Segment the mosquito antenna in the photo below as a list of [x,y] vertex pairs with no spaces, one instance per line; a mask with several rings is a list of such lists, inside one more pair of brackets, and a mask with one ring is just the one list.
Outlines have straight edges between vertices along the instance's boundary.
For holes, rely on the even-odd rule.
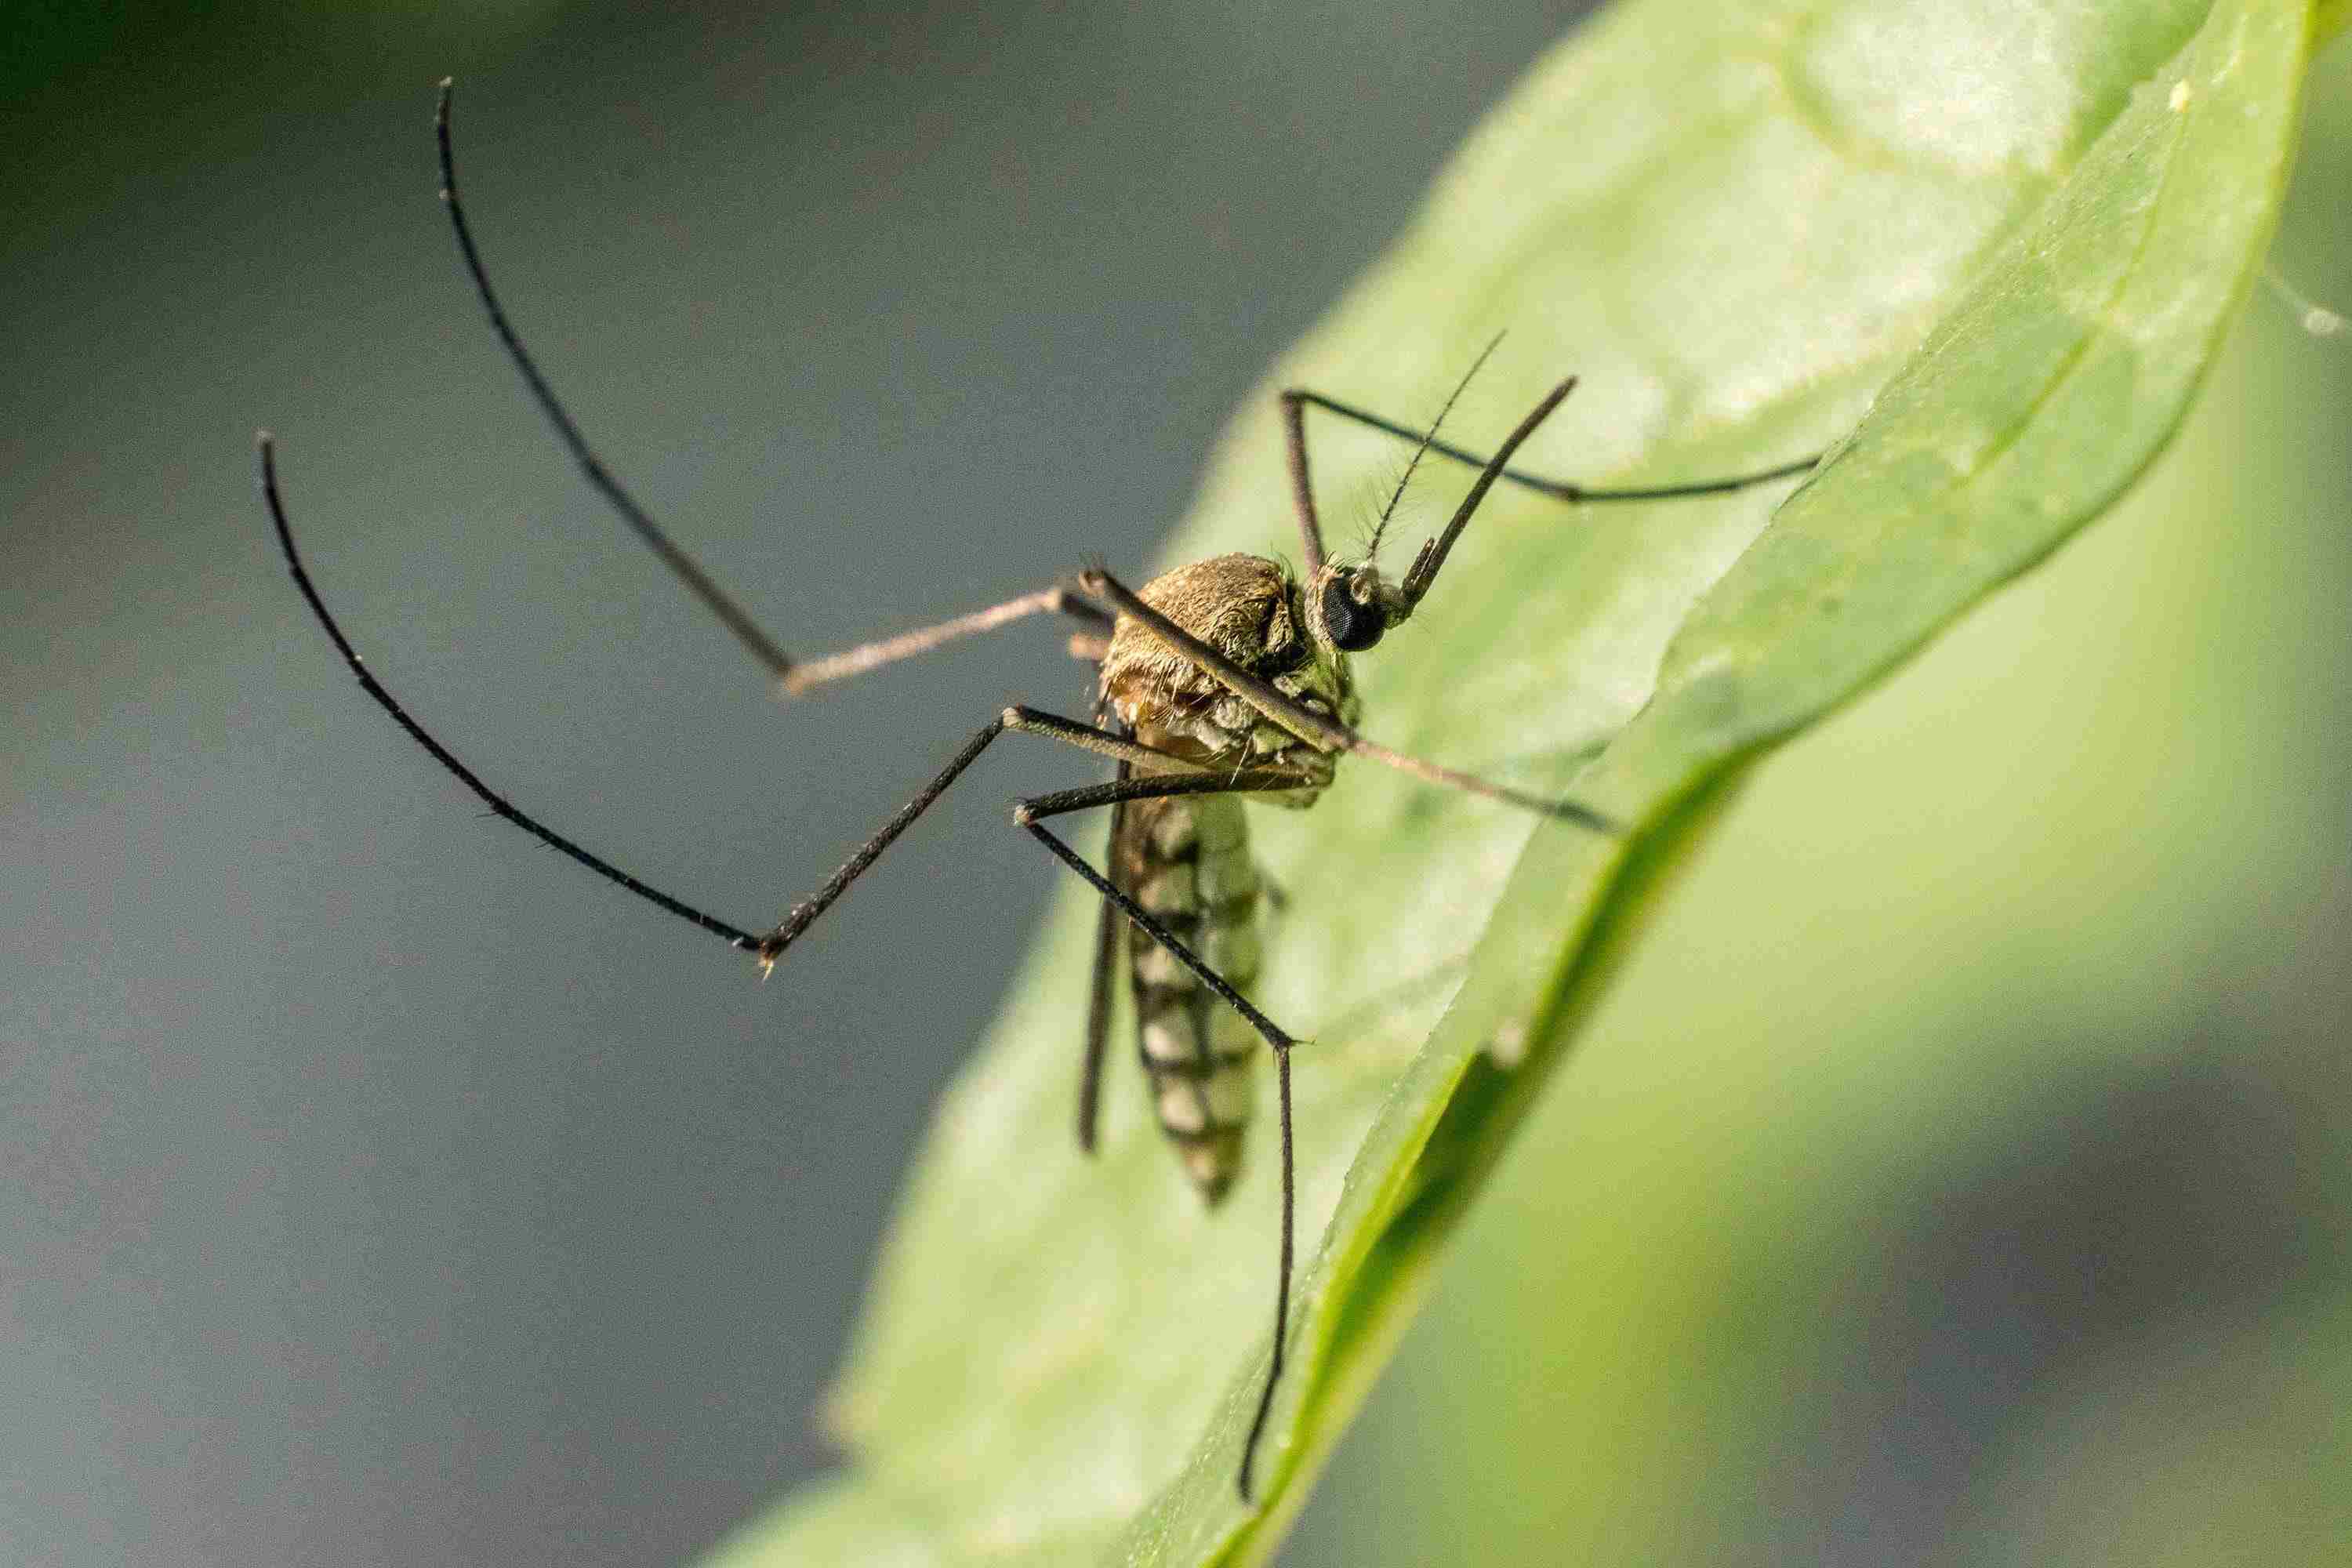
[[521,342],[492,287],[460,202],[452,146],[451,114],[454,79],[445,78],[439,85],[436,121],[442,197],[468,272],[493,328],[531,394],[588,481],[679,580],[780,682],[793,670],[793,661],[700,566],[670,538],[602,462]]
[[1421,437],[1373,531],[1365,555],[1367,563],[1376,557],[1382,535],[1421,460],[1429,450],[1444,421],[1471,381],[1499,345],[1505,333],[1497,332],[1484,348],[1448,396],[1429,428]]
[[[1623,488],[1595,488],[1507,468],[1497,476],[1502,480],[1562,500],[1572,502],[1636,502],[1728,493],[1803,473],[1818,466],[1822,454],[1816,454],[1769,468],[1733,476],[1659,486]],[[1485,468],[1489,458],[1436,438],[1434,429],[1426,433],[1319,393],[1294,387],[1282,395],[1289,405],[1310,404],[1330,413],[1409,441],[1420,442],[1427,449],[1475,468]]]
[[1531,435],[1577,385],[1577,378],[1571,375],[1559,384],[1522,420],[1486,465],[1442,531],[1422,546],[1400,587],[1406,614],[1424,596],[1452,548],[1498,478],[1512,453]]
[[436,761],[483,801],[493,814],[515,824],[553,848],[637,896],[725,940],[740,950],[757,951],[759,938],[649,886],[530,817],[498,794],[422,727],[372,674],[323,602],[309,574],[293,539],[276,476],[273,437],[266,431],[257,434],[259,486],[292,578],[318,620],[367,694]]

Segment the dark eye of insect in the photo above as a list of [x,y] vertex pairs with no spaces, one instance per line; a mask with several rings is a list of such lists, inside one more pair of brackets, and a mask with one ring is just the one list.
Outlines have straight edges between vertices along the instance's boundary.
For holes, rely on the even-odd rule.
[[1337,575],[1324,585],[1322,604],[1323,619],[1335,646],[1345,652],[1360,652],[1375,646],[1386,630],[1385,616],[1377,605],[1359,604],[1348,591],[1348,578]]

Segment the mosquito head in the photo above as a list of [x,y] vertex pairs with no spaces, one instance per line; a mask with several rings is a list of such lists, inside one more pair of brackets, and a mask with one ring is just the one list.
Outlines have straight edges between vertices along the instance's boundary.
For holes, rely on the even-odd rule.
[[1310,626],[1318,640],[1342,653],[1360,653],[1373,647],[1386,632],[1409,616],[1412,605],[1400,588],[1387,582],[1371,563],[1334,563],[1326,565],[1308,586],[1306,607]]

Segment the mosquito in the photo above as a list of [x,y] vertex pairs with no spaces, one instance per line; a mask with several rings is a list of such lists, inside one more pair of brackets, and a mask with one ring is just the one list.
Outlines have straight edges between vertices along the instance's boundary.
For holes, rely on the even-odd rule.
[[[1260,881],[1250,856],[1244,803],[1303,810],[1318,801],[1344,754],[1598,834],[1618,831],[1602,814],[1574,801],[1543,797],[1391,749],[1360,733],[1349,665],[1416,612],[1492,487],[1505,481],[1567,503],[1649,501],[1731,493],[1809,471],[1816,457],[1727,478],[1631,489],[1596,489],[1513,469],[1508,461],[1578,384],[1572,375],[1555,385],[1487,457],[1438,438],[1446,414],[1495,346],[1489,343],[1425,431],[1306,388],[1278,395],[1302,563],[1296,574],[1270,556],[1228,553],[1172,569],[1133,589],[1101,565],[997,605],[813,659],[794,659],[668,535],[600,460],[515,331],[496,292],[459,199],[450,127],[451,81],[443,80],[435,114],[442,200],[466,268],[494,332],[587,482],[760,664],[786,700],[1034,616],[1068,616],[1072,654],[1095,666],[1095,705],[1087,721],[1013,705],[987,721],[814,891],[763,932],[736,926],[652,887],[515,807],[431,735],[371,673],[317,591],[293,540],[268,433],[257,437],[258,488],[295,585],[368,696],[492,811],[605,879],[751,955],[762,976],[1001,736],[1015,732],[1057,740],[1117,763],[1108,782],[1019,798],[1013,821],[1101,897],[1078,1079],[1077,1142],[1093,1152],[1123,930],[1139,1060],[1159,1123],[1192,1185],[1213,1206],[1234,1184],[1257,1098],[1254,1069],[1262,1046],[1274,1058],[1279,1142],[1280,1223],[1272,1349],[1235,1480],[1244,1504],[1255,1503],[1254,1464],[1285,1366],[1294,1269],[1296,1203],[1291,1054],[1297,1042],[1244,994],[1258,973]],[[1415,444],[1360,560],[1327,552],[1310,479],[1305,415],[1310,407]],[[1385,530],[1418,464],[1432,452],[1478,471],[1447,522],[1393,579],[1375,563]],[[1046,822],[1095,808],[1109,811],[1108,869],[1097,869]]]

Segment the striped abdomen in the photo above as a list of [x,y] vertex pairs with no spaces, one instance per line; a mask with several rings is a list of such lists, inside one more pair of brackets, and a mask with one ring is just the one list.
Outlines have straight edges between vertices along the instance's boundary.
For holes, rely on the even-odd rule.
[[[1159,1120],[1194,1183],[1213,1204],[1229,1188],[1240,1170],[1244,1130],[1255,1108],[1254,1063],[1264,1045],[1247,1022],[1146,932],[1130,927],[1129,953],[1140,1053]],[[1257,878],[1249,856],[1242,804],[1235,797],[1195,796],[1129,802],[1121,808],[1112,858],[1118,882],[1229,984],[1246,994],[1258,970]]]

